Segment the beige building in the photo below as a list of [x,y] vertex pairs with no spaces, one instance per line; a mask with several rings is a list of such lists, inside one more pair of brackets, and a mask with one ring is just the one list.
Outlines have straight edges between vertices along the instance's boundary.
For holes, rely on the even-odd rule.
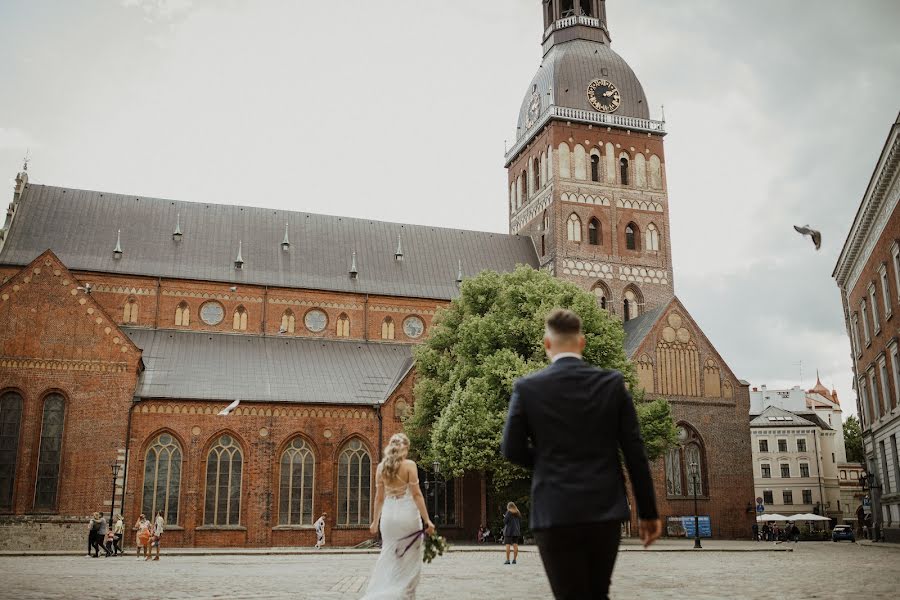
[[836,392],[827,390],[819,381],[813,389],[806,391],[797,386],[787,390],[769,390],[764,386],[751,390],[750,426],[753,458],[755,496],[763,499],[766,512],[786,515],[816,513],[841,521],[853,519],[858,504],[849,479],[842,484],[841,471],[847,479],[850,472],[856,473],[857,486],[862,465],[847,464],[842,425],[842,411]]

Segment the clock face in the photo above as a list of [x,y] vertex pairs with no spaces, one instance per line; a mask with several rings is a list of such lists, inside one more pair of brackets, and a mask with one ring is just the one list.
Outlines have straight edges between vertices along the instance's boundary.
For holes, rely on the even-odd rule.
[[619,91],[613,83],[604,79],[596,79],[589,84],[587,91],[588,99],[593,107],[600,112],[609,113],[615,112],[619,107],[621,103],[621,96]]
[[410,316],[403,322],[404,333],[409,337],[414,339],[420,337],[424,331],[424,322],[418,317],[414,316]]
[[525,122],[526,128],[531,128],[537,120],[541,112],[541,98],[540,93],[534,92],[530,102]]

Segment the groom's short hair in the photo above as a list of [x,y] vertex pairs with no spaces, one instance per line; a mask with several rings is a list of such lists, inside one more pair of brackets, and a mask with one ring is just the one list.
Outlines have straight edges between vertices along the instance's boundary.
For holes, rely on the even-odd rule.
[[544,322],[548,333],[555,337],[571,338],[579,335],[582,331],[582,321],[580,317],[572,311],[567,309],[558,308],[551,311]]

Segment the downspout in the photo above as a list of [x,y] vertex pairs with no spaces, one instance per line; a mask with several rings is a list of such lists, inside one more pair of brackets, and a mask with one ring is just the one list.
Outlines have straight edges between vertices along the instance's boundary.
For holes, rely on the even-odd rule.
[[[364,340],[367,341],[369,340],[368,320],[369,314],[368,316],[369,309],[368,311],[369,299],[369,294],[367,293],[364,300]],[[380,416],[380,409],[379,414]]]
[[262,333],[265,337],[267,326],[267,315],[268,293],[268,286],[265,286],[264,290],[264,294],[262,314]]
[[379,463],[381,463],[384,444],[383,443],[383,415],[381,410],[381,406],[379,403],[375,408],[376,417],[378,421],[378,438],[379,442],[378,447],[378,459]]
[[125,511],[125,501],[127,485],[128,471],[129,455],[133,415],[133,411],[140,401],[140,398],[134,396],[128,413],[127,430],[125,444],[125,459],[123,467],[123,480],[121,500],[121,513],[123,517],[123,521],[127,522]]
[[155,319],[154,328],[157,329],[159,328],[160,301],[161,289],[161,277],[157,277],[156,296]]

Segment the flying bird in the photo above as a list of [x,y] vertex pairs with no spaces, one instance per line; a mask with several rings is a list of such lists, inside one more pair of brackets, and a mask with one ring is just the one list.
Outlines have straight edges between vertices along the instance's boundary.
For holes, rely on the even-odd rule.
[[810,236],[814,244],[817,251],[820,249],[822,237],[820,232],[816,230],[810,228],[808,224],[804,226],[794,226],[794,229],[799,233],[805,236]]
[[83,286],[79,286],[75,289],[82,291],[89,295],[90,295],[92,291],[92,287],[93,287],[91,283],[87,283]]
[[218,413],[218,416],[228,416],[233,410],[237,408],[240,403],[240,399],[237,399],[224,409]]
[[287,333],[287,328],[283,326],[279,329],[278,334],[281,335]]
[[233,293],[237,291],[237,287],[235,286],[233,286],[228,289]]

